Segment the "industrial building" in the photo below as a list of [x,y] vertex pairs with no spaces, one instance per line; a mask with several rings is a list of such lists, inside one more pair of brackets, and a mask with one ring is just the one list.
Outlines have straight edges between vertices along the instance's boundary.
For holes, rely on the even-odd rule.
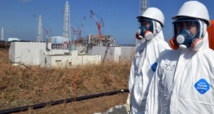
[[[103,46],[114,46],[115,44],[115,40],[113,36],[111,35],[103,35],[101,39],[102,45]],[[86,41],[87,45],[98,46],[100,43],[100,39],[98,35],[87,35]]]
[[92,64],[98,64],[102,62],[103,61],[111,61],[118,62],[128,60],[128,61],[132,60],[133,57],[135,52],[135,47],[121,47],[113,46],[109,47],[99,46],[95,46],[87,53],[80,53],[81,51],[85,49],[81,47],[77,47],[76,50],[55,49],[52,49],[52,43],[38,42],[11,42],[10,48],[9,51],[9,59],[12,63],[18,65],[18,64],[31,65],[29,66],[35,65],[43,67],[51,68],[56,67],[70,67],[79,65]]
[[[104,61],[113,61],[118,62],[124,60],[132,60],[135,52],[136,47],[132,46],[115,46],[115,38],[111,35],[101,35],[101,27],[103,27],[102,22],[102,18],[99,24],[95,18],[98,29],[98,35],[87,35],[87,39],[81,39],[71,40],[71,35],[70,30],[71,32],[70,17],[70,4],[66,1],[64,13],[64,20],[63,31],[62,36],[54,36],[50,37],[46,36],[47,38],[47,42],[43,42],[43,33],[42,31],[43,27],[41,14],[38,18],[38,29],[37,38],[36,42],[25,42],[19,41],[11,42],[9,53],[9,58],[12,63],[18,65],[18,64],[31,65],[37,65],[43,67],[51,68],[56,67],[71,67],[79,65],[92,64],[98,64]],[[94,13],[91,9],[91,15],[96,18]]]
[[54,50],[51,48],[51,43],[35,42],[11,42],[11,45],[9,51],[9,60],[15,65],[20,65],[20,64],[32,66],[35,65],[43,67],[52,68],[59,67],[63,68],[66,67],[71,67],[79,65],[92,64],[97,64],[101,63],[101,55],[95,55],[81,54],[76,50],[66,50],[62,49]]

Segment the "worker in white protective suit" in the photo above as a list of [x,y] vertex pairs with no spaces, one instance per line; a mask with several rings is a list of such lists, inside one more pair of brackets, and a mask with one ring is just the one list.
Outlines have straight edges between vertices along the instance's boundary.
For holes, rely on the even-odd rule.
[[132,64],[130,71],[130,75],[128,84],[130,93],[130,105],[131,103],[130,112],[132,114],[143,114],[145,109],[145,105],[149,87],[154,71],[151,69],[151,65],[155,62],[158,57],[160,53],[166,49],[170,49],[167,42],[164,41],[164,37],[163,35],[162,28],[164,25],[164,16],[162,12],[157,8],[153,7],[149,7],[141,16],[136,17],[140,23],[140,25],[139,29],[136,34],[136,38],[142,40],[142,43],[137,47],[135,55],[133,59]]
[[174,34],[173,38],[169,41],[169,45],[175,50],[165,51],[161,59],[156,63],[158,64],[150,86],[145,112],[147,114],[214,114],[214,52],[209,47],[207,28],[210,24],[208,11],[206,7],[201,3],[197,1],[188,1],[183,4],[178,13],[174,18],[173,16],[174,22],[173,21],[174,29]]

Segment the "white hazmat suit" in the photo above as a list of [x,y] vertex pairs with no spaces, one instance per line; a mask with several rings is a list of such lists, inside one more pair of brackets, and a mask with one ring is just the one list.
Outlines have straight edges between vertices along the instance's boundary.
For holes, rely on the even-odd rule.
[[158,27],[159,31],[158,32],[154,32],[154,34],[157,34],[150,40],[148,40],[137,47],[135,55],[133,59],[133,60],[130,72],[129,83],[129,89],[131,97],[131,106],[130,113],[133,114],[143,114],[145,109],[145,105],[148,92],[148,87],[149,89],[150,82],[154,73],[154,72],[151,68],[151,66],[156,60],[160,54],[160,53],[166,49],[170,49],[170,48],[167,43],[164,40],[163,32],[162,32],[160,23],[156,22],[158,21],[154,21],[153,20],[155,29],[157,29]]
[[208,44],[208,37],[206,32],[205,38],[204,36],[203,42],[208,46],[205,46],[197,52],[192,51],[192,49],[186,49],[184,50],[180,49],[176,51],[166,51],[160,63],[151,83],[150,91],[148,96],[146,110],[147,114],[214,114],[214,86],[213,88],[214,82],[214,54],[213,50],[209,49]]
[[[208,37],[207,31],[206,30],[207,26],[205,23],[200,26],[203,26],[201,30],[203,33],[203,43],[199,50],[195,51],[191,48],[183,49],[179,49],[175,51],[173,50],[163,52],[163,55],[158,63],[157,68],[151,83],[147,100],[146,109],[145,113],[148,114],[214,114],[214,52],[209,48]],[[193,6],[191,7],[188,8],[193,8]],[[194,13],[197,14],[199,13]]]

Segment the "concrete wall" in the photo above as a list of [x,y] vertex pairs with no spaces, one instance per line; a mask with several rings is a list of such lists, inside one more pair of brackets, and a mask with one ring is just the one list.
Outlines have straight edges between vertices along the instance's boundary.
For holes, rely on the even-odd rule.
[[[115,61],[117,62],[125,60],[128,61],[132,61],[133,58],[135,53],[136,47],[131,47],[132,46],[128,47],[109,47],[109,50],[108,48],[105,60],[108,61]],[[107,47],[94,46],[90,52],[91,55],[101,55],[101,59],[103,60],[104,58],[105,52],[107,48]]]
[[92,55],[101,55],[101,59],[103,60],[105,53],[105,52],[107,48],[108,47],[98,46],[93,46],[92,49],[91,49],[89,54]]
[[76,46],[76,50],[79,52],[85,51],[86,49],[86,47],[82,46]]
[[119,62],[121,54],[121,47],[110,47],[107,52],[106,59],[104,60],[108,61],[112,61]]
[[11,62],[20,63],[27,65],[39,65],[40,61],[39,58],[40,60],[40,50],[46,50],[46,43],[36,42],[11,42],[11,45],[9,51],[9,58]]
[[69,51],[70,50],[59,49],[55,49],[57,50],[51,50],[51,53],[54,54],[63,54],[67,53],[68,55]]
[[59,67],[63,68],[66,67],[73,67],[79,65],[93,64],[97,64],[101,63],[101,56],[99,55],[78,55],[78,51],[73,51],[72,50],[71,55],[55,55],[51,53],[43,52],[42,51],[40,55],[41,60],[40,61],[40,65],[41,67],[45,67],[49,68],[56,67],[54,68]]
[[11,42],[9,50],[9,59],[11,62],[15,62],[18,61],[14,59],[17,58],[15,56],[15,43],[13,42]]
[[121,47],[121,52],[120,61],[132,61],[136,50],[136,47]]

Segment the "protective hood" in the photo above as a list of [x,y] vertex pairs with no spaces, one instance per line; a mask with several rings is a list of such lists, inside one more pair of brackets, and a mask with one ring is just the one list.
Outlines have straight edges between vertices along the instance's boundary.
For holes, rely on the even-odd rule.
[[160,53],[166,49],[170,49],[170,48],[167,43],[167,42],[164,41],[164,37],[162,32],[161,27],[159,23],[157,23],[155,24],[156,28],[156,35],[150,40],[143,43],[138,47],[137,47],[135,55],[133,59],[133,60],[130,72],[129,83],[129,89],[131,96],[132,102],[131,100],[132,109],[131,107],[131,112],[136,114],[144,112],[145,108],[145,105],[148,92],[149,85],[153,75],[154,71],[153,71],[150,69],[152,64],[154,63],[160,54]]
[[203,30],[200,31],[204,31],[201,33],[204,34],[203,43],[203,44],[200,50],[203,50],[209,48],[209,42],[207,30],[207,26],[204,22],[203,24],[202,27],[203,25]]
[[208,36],[205,28],[205,33],[203,39],[203,44],[201,48],[196,52],[191,49],[187,49],[181,50],[183,49],[175,50],[165,51],[162,57],[160,62],[158,63],[158,67],[151,82],[148,96],[146,106],[146,110],[145,114],[203,114],[201,113],[208,114],[214,114],[214,90],[213,86],[214,80],[214,52],[209,47]]
[[161,26],[158,22],[154,21],[153,20],[154,25],[153,23],[154,27],[154,32],[153,30],[154,38],[155,39],[164,41],[164,38]]
[[207,24],[203,23],[201,23],[203,27],[201,27],[201,31],[200,36],[203,37],[203,43],[199,50],[204,50],[208,48],[209,48],[209,40],[207,30]]

